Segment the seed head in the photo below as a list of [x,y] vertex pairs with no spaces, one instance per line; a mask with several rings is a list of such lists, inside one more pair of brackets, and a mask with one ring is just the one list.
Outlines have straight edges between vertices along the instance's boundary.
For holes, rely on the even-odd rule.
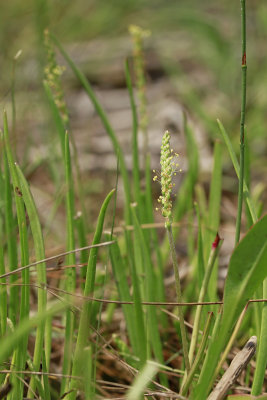
[[[171,219],[172,202],[171,198],[172,190],[175,185],[172,181],[172,177],[176,175],[176,173],[181,171],[177,162],[178,154],[173,152],[173,151],[170,147],[170,135],[168,131],[166,131],[163,136],[161,150],[161,155],[160,159],[161,169],[160,178],[159,180],[157,175],[154,176],[153,181],[158,180],[161,185],[161,195],[157,201],[162,204],[161,208],[162,214],[165,218]],[[156,172],[155,170],[152,172]]]
[[44,71],[44,76],[45,80],[49,87],[51,91],[56,105],[61,115],[61,116],[66,128],[69,123],[69,118],[67,108],[65,101],[61,81],[61,76],[66,68],[58,65],[56,61],[56,58],[52,42],[50,36],[49,31],[45,29],[44,36],[44,44],[46,55],[46,65]]

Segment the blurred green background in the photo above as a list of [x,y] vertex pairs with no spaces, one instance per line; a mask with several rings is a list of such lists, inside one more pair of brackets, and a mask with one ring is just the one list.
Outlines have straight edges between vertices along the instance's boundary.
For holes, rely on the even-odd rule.
[[[58,0],[14,0],[1,3],[0,24],[1,65],[0,88],[0,105],[5,108],[10,101],[13,58],[20,48],[23,52],[17,63],[16,76],[16,92],[24,93],[18,102],[25,104],[18,118],[18,123],[23,123],[24,110],[31,106],[34,113],[39,112],[42,102],[42,96],[37,94],[42,91],[43,52],[41,39],[43,28],[48,27],[65,46],[93,43],[110,43],[108,55],[96,44],[96,52],[106,65],[108,71],[108,58],[117,53],[117,48],[122,39],[130,44],[124,55],[129,55],[131,50],[131,41],[128,31],[129,24],[136,24],[151,31],[151,36],[147,42],[148,54],[156,55],[158,64],[155,75],[165,74],[169,75],[177,89],[177,95],[192,116],[198,120],[212,137],[217,136],[216,118],[222,119],[233,139],[234,145],[238,150],[241,79],[241,65],[240,1],[236,0],[175,0],[120,0],[114,1],[102,0],[78,1]],[[250,142],[251,156],[257,166],[265,169],[266,149],[265,133],[267,124],[267,89],[267,0],[252,0],[247,2],[247,53],[248,75],[247,108],[247,134]],[[76,62],[81,65],[89,79],[96,79],[93,70],[98,68],[98,64],[80,50],[81,62],[78,54]],[[96,83],[101,85],[101,79]]]

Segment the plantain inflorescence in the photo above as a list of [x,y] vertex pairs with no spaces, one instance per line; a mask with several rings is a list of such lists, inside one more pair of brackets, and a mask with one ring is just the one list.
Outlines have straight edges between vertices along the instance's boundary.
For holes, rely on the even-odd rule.
[[[161,196],[159,196],[158,201],[161,205],[161,209],[162,215],[170,221],[171,221],[172,202],[171,198],[172,194],[172,190],[176,184],[172,182],[173,175],[174,177],[178,171],[179,173],[181,170],[177,161],[178,155],[177,153],[174,153],[170,146],[170,134],[167,130],[163,136],[162,141],[160,162],[161,166],[161,170],[160,174],[154,176],[153,181],[159,181],[161,185]],[[155,174],[156,172],[154,169],[153,171]]]

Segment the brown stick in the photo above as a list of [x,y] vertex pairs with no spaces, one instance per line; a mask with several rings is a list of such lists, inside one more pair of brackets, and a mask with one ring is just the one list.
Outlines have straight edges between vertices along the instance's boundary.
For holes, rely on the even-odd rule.
[[230,388],[232,386],[255,353],[256,349],[257,337],[253,335],[248,341],[244,347],[234,358],[231,363],[229,367],[217,385],[208,398],[208,400],[222,400],[225,396]]

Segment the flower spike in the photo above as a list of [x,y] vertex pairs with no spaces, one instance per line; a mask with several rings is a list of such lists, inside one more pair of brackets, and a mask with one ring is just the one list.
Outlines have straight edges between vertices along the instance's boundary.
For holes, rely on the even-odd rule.
[[[160,175],[161,195],[158,200],[162,205],[161,210],[164,217],[171,220],[172,202],[171,198],[172,190],[176,183],[172,183],[172,177],[177,175],[175,174],[181,171],[177,162],[178,154],[173,152],[170,146],[170,134],[167,130],[163,136],[161,150],[161,156],[160,160],[161,168],[161,173],[156,175],[153,179],[154,181],[159,180],[157,175]],[[152,172],[156,172],[155,170]]]

